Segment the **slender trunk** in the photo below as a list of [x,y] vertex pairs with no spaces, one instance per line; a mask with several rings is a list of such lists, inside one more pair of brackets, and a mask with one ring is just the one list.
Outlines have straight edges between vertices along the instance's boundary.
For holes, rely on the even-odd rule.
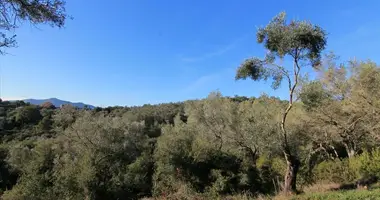
[[285,176],[285,181],[283,191],[287,194],[295,193],[297,192],[297,188],[296,185],[298,170],[299,172],[300,163],[299,159],[296,157],[291,155],[289,150],[284,150],[284,152],[287,164],[287,168]]
[[290,78],[289,80],[289,103],[284,113],[283,114],[281,124],[281,129],[283,142],[282,147],[283,145],[283,151],[287,164],[287,168],[285,176],[285,181],[283,191],[287,194],[292,193],[296,193],[297,191],[296,187],[297,175],[300,166],[300,162],[298,158],[296,156],[292,155],[289,145],[288,138],[287,139],[288,134],[286,128],[286,120],[288,115],[290,111],[293,107],[293,98],[295,90],[298,84],[299,73],[300,71],[300,66],[298,65],[298,61],[297,52],[294,58],[294,83],[292,86]]
[[295,87],[294,87],[291,93],[290,98],[290,102],[283,116],[282,122],[281,123],[281,127],[283,139],[283,151],[285,159],[287,163],[287,168],[285,176],[285,181],[284,185],[283,192],[287,194],[296,193],[297,191],[296,187],[297,175],[299,169],[300,163],[299,159],[293,155],[292,154],[289,146],[285,124],[287,115],[291,109],[292,108],[293,92]]

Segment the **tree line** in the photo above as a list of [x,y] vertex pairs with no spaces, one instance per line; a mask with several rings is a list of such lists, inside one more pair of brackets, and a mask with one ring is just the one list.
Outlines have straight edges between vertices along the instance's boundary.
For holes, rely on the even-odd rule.
[[[348,183],[367,176],[379,176],[380,90],[380,68],[375,62],[351,60],[342,62],[332,53],[325,53],[327,38],[325,30],[307,21],[287,20],[284,12],[274,17],[265,27],[258,29],[257,40],[267,51],[263,58],[253,57],[245,60],[237,69],[236,80],[252,79],[256,81],[271,80],[273,89],[280,89],[282,84],[288,93],[286,100],[265,95],[255,98],[241,96],[225,97],[219,92],[213,92],[205,99],[155,105],[147,105],[135,107],[115,107],[88,109],[78,109],[68,105],[57,109],[49,102],[37,106],[18,101],[13,102],[5,101],[0,102],[0,186],[2,199],[138,199],[147,197],[170,199],[214,199],[222,197],[244,195],[250,197],[261,195],[274,195],[282,191],[286,193],[298,193],[306,186],[320,182]],[[5,49],[16,46],[14,31],[23,20],[35,24],[48,24],[58,27],[63,27],[68,16],[65,11],[65,2],[60,0],[38,1],[9,0],[0,2],[0,37],[0,54],[6,53]],[[317,77],[309,81],[308,74],[311,68]]]
[[[237,97],[225,97],[218,92],[212,92],[207,98],[182,102],[134,107],[115,107],[88,109],[78,109],[68,105],[58,109],[49,103],[38,106],[26,104],[22,102],[1,102],[0,114],[1,134],[1,186],[3,199],[137,199],[147,197],[178,198],[182,196],[215,198],[223,196],[243,194],[254,196],[262,194],[273,195],[284,189],[288,177],[289,163],[284,154],[284,142],[281,123],[284,111],[289,105],[289,101],[265,95],[255,98]],[[328,54],[321,63],[316,81],[300,81],[301,87],[295,91],[292,111],[288,113],[286,121],[287,147],[298,161],[296,189],[300,191],[305,186],[324,181],[343,183],[353,181],[364,176],[379,175],[379,127],[380,92],[377,88],[380,83],[380,67],[371,61],[353,61],[338,65],[334,55]]]

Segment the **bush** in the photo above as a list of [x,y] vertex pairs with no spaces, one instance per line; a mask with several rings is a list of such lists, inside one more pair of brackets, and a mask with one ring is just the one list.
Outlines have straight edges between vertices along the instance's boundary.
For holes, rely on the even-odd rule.
[[352,164],[355,162],[351,162],[348,160],[339,161],[341,160],[336,160],[334,161],[325,161],[317,165],[313,170],[314,180],[318,182],[323,182],[344,183],[351,182],[358,178],[359,178],[359,176],[356,164]]
[[370,152],[365,151],[362,154],[352,158],[340,161],[341,160],[331,161],[325,161],[317,165],[313,170],[314,180],[318,182],[327,182],[342,183],[346,183],[354,181],[359,178],[369,176],[376,175],[374,176],[380,177],[380,149],[375,149]]
[[[195,137],[203,133],[180,122],[174,126],[168,125],[163,127],[163,135],[158,138],[154,156],[155,160],[155,173],[153,178],[154,186],[153,192],[155,197],[164,194],[176,193],[180,189],[179,186],[184,185],[191,188],[198,193],[205,193],[214,197],[221,195],[229,195],[241,192],[248,192],[254,194],[268,190],[273,192],[273,179],[267,178],[269,184],[264,184],[263,179],[273,174],[271,169],[268,170],[269,175],[261,177],[260,173],[260,169],[256,168],[254,164],[248,162],[238,155],[217,148],[204,140],[197,139]],[[270,164],[265,166],[271,166]]]
[[284,180],[284,176],[286,169],[286,164],[284,160],[280,158],[276,157],[270,159],[269,158],[264,161],[263,158],[260,158],[257,163],[259,168],[261,180],[260,186],[261,184],[261,192],[265,194],[276,192],[280,191],[282,187],[282,184]]
[[360,172],[362,176],[377,175],[375,176],[380,177],[380,150],[379,148],[369,152],[365,152],[358,157],[358,163],[360,163]]

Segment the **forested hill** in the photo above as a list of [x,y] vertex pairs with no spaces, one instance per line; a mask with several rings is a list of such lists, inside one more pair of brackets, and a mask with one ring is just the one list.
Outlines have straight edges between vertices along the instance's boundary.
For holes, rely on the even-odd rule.
[[67,104],[71,105],[75,107],[82,108],[87,108],[92,109],[96,107],[94,106],[80,102],[73,102],[62,100],[55,98],[51,98],[47,99],[29,99],[21,100],[27,103],[29,103],[35,105],[40,105],[45,102],[49,102],[53,104],[56,107],[60,107],[63,105],[67,105]]
[[[140,106],[126,107],[120,106],[108,107],[102,108],[80,103],[80,105],[67,101],[51,98],[53,99],[39,100],[30,99],[23,101],[1,101],[0,106],[0,130],[3,131],[2,139],[7,138],[19,137],[18,131],[24,131],[22,138],[34,136],[36,132],[43,134],[56,132],[55,125],[61,124],[65,127],[70,125],[63,122],[65,121],[70,122],[75,119],[75,113],[82,113],[87,111],[91,113],[101,113],[105,115],[116,116],[122,117],[124,115],[131,116],[134,121],[143,121],[150,126],[154,124],[170,123],[174,123],[175,115],[184,115],[184,106],[185,102],[171,103],[165,103],[154,105],[147,104]],[[235,96],[233,97],[224,97],[234,102],[255,101],[254,97]],[[64,121],[57,121],[61,115],[63,115]],[[63,114],[66,112],[70,112],[65,115]],[[12,132],[16,134],[7,134]]]
[[[92,195],[99,199],[135,199],[152,196],[175,199],[177,195],[192,199],[213,199],[220,195],[271,195],[280,190],[286,169],[286,161],[283,156],[278,135],[280,129],[278,121],[289,102],[264,95],[257,98],[237,97],[223,97],[219,92],[212,92],[207,98],[182,102],[130,107],[113,107],[89,109],[79,109],[69,105],[58,108],[48,102],[38,105],[31,105],[21,101],[11,102],[5,101],[0,103],[1,163],[1,178],[0,187],[4,192],[2,199],[18,199],[33,196],[37,199],[85,199]],[[301,166],[299,174],[299,184],[306,186],[318,182],[344,183],[356,180],[364,175],[379,175],[380,151],[375,148],[380,144],[378,134],[380,92],[375,85],[380,85],[380,68],[372,62],[362,62],[346,67],[358,74],[350,76],[338,76],[337,73],[344,73],[342,66],[325,71],[320,80],[305,83],[297,94],[299,101],[294,102],[294,110],[289,114],[287,123],[291,148],[299,152]],[[330,79],[332,74],[342,79]]]

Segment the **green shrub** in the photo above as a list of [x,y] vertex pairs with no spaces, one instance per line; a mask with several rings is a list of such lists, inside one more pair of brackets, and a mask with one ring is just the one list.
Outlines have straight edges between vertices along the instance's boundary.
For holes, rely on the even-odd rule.
[[380,177],[380,150],[379,148],[369,152],[365,152],[358,157],[358,159],[357,159],[360,164],[360,172],[362,176],[375,175],[379,177]]
[[339,161],[341,160],[336,160],[334,161],[325,161],[317,165],[313,170],[314,180],[318,182],[325,182],[344,183],[351,182],[358,178],[359,177],[358,170],[356,170],[357,166],[356,165],[352,165],[350,161],[348,160]]
[[258,167],[257,165],[260,175],[260,183],[259,183],[261,187],[260,189],[261,193],[266,194],[272,194],[281,190],[282,184],[284,180],[284,176],[286,169],[286,163],[283,159],[276,157],[272,158],[268,158],[264,160],[263,158],[258,159]]
[[287,165],[286,166],[286,162],[282,159],[277,157],[271,160],[271,164],[272,168],[276,174],[280,174],[281,175],[285,174]]
[[317,165],[313,170],[314,180],[318,182],[323,182],[346,183],[354,181],[359,178],[366,176],[375,175],[380,177],[380,149],[375,149],[370,152],[365,151],[362,154],[352,158],[343,160],[343,161],[338,160],[334,161],[325,161]]

